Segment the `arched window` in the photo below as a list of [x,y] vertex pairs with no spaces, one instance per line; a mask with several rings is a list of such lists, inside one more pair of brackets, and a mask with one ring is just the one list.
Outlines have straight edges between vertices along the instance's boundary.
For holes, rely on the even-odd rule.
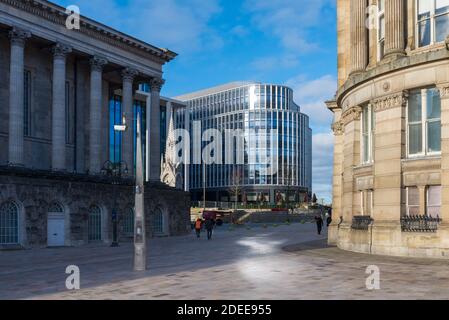
[[164,233],[164,215],[160,208],[157,208],[155,211],[153,225],[153,233],[157,235],[163,235]]
[[102,239],[102,219],[101,210],[97,205],[96,207],[95,205],[90,207],[89,211],[88,224],[88,238],[89,242],[101,241]]
[[54,204],[51,204],[48,210],[49,213],[63,213],[64,211],[61,205],[57,203],[52,203]]
[[13,201],[3,203],[0,207],[0,245],[16,244],[20,243],[19,242],[19,209]]
[[134,210],[131,208],[127,208],[127,209],[124,216],[123,223],[123,232],[127,235],[133,235],[134,233],[134,229],[135,217]]

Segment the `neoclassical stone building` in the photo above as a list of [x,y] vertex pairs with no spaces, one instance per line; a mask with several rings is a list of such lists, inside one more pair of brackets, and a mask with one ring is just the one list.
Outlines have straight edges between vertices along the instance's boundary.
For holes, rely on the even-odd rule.
[[[161,184],[161,141],[164,134],[161,125],[167,104],[173,104],[159,97],[163,83],[163,65],[177,56],[169,50],[158,48],[81,16],[80,30],[66,28],[67,10],[47,1],[0,0],[0,248],[82,245],[101,242],[107,243],[112,239],[113,222],[117,222],[120,239],[132,239],[134,230],[134,179],[136,135],[135,131],[137,115],[140,115],[143,130],[146,167],[146,208],[148,228],[155,235],[176,235],[185,233],[189,224],[189,195],[182,190],[177,190]],[[127,131],[118,131],[116,125],[126,125]]]
[[343,249],[374,254],[449,258],[449,6],[449,0],[338,0],[338,78],[339,86],[336,99],[327,103],[329,108],[335,114],[333,129],[335,136],[333,196],[333,222],[329,235],[329,241]]

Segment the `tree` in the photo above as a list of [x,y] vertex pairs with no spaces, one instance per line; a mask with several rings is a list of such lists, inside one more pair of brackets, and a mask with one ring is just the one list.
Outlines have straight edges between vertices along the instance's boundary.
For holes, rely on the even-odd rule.
[[243,181],[242,173],[240,168],[234,168],[231,178],[231,186],[228,191],[231,196],[235,198],[234,204],[235,206],[234,210],[236,211],[237,209],[239,196],[242,194],[242,187]]

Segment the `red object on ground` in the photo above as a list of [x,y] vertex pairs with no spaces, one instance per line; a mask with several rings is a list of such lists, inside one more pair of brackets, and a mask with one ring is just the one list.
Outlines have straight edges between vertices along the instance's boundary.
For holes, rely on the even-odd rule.
[[271,210],[273,211],[271,212],[284,212],[289,210],[286,208],[275,208]]

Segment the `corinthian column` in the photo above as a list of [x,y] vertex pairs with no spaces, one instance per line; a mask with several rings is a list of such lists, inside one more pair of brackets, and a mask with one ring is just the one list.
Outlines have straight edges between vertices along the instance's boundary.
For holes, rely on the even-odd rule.
[[53,47],[53,53],[54,57],[53,64],[52,104],[52,170],[57,171],[65,171],[66,169],[66,105],[65,107],[66,99],[66,92],[65,88],[66,76],[66,55],[71,52],[71,48],[59,43]]
[[31,35],[29,32],[15,28],[8,34],[11,40],[10,74],[9,93],[9,139],[8,144],[9,156],[8,161],[9,165],[18,166],[24,165],[23,147],[24,131],[24,50],[25,42]]
[[89,135],[90,139],[89,146],[89,170],[90,174],[98,174],[101,170],[101,122],[102,100],[102,76],[103,66],[107,64],[107,60],[99,57],[93,57],[90,61],[91,68],[90,85],[90,120]]
[[161,170],[161,163],[160,165],[161,155],[160,130],[161,130],[160,121],[160,92],[162,87],[165,82],[163,79],[157,78],[153,78],[150,83],[151,91],[151,104],[150,109],[146,111],[151,113],[150,119],[151,123],[147,124],[149,132],[150,163],[150,167],[149,180],[153,182],[160,182]]
[[405,53],[404,49],[405,45],[404,26],[404,0],[386,0],[385,3],[385,56],[392,55],[402,55]]
[[351,49],[351,73],[362,72],[366,69],[368,62],[368,42],[367,40],[368,34],[366,26],[367,12],[366,14],[367,7],[366,0],[351,0],[351,18],[350,25],[351,37],[350,41]]
[[133,93],[133,82],[135,77],[138,73],[138,70],[127,68],[122,71],[123,85],[122,96],[123,102],[122,100],[123,116],[125,117],[127,125],[127,129],[123,135],[123,159],[127,164],[130,175],[133,175],[134,169],[134,115],[133,104],[134,100]]

